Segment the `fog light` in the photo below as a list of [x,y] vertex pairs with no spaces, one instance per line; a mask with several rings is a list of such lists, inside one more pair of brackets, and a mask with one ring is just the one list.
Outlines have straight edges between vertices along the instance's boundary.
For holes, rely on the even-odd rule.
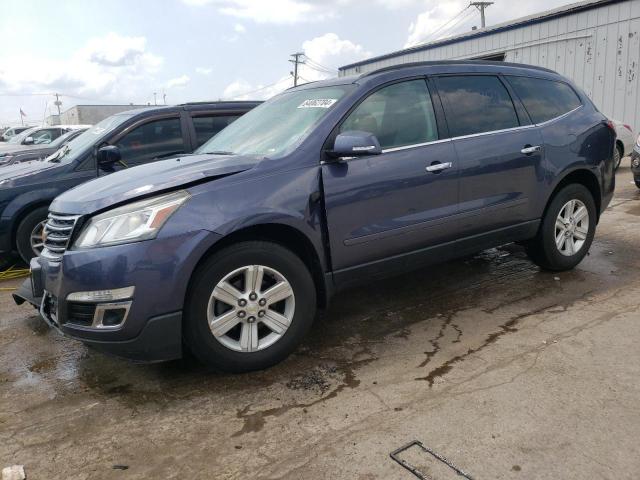
[[640,167],[640,159],[638,158],[637,158],[632,161],[632,166],[638,168],[636,167]]
[[124,320],[127,310],[126,308],[114,308],[112,309],[105,310],[102,317],[102,321],[101,325],[104,327],[117,326],[121,324]]
[[131,286],[117,289],[70,293],[67,297],[67,301],[74,302],[110,302],[131,299],[134,293],[135,287]]

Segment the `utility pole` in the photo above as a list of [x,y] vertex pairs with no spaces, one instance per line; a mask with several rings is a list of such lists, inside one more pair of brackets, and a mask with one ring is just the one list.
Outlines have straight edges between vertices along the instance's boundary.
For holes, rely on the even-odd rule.
[[60,108],[62,104],[62,103],[59,99],[59,94],[55,93],[56,100],[54,103],[55,106],[56,104],[58,115],[59,118],[61,113],[61,112]]
[[298,69],[299,65],[304,64],[304,60],[300,60],[302,59],[300,58],[304,56],[304,55],[305,54],[300,52],[289,55],[294,59],[292,59],[288,61],[294,64],[294,70],[290,73],[293,75],[294,81],[294,86],[298,86]]
[[157,92],[153,92],[154,98],[154,105],[158,106],[157,105]]
[[166,94],[163,88],[163,95],[162,93],[163,98],[163,102],[165,106],[167,104],[166,101]]
[[489,6],[493,4],[494,4],[494,2],[484,1],[479,1],[477,2],[470,2],[470,6],[474,6],[475,7],[480,11],[481,17],[481,28],[484,28],[486,26],[485,13],[485,9]]

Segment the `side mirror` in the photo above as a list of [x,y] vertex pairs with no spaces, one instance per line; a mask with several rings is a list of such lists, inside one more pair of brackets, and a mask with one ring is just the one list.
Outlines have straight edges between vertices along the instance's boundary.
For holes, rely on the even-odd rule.
[[340,134],[336,137],[333,150],[327,152],[332,158],[351,157],[355,157],[371,155],[378,155],[382,153],[382,149],[376,136],[372,133],[361,131],[347,131]]
[[30,136],[24,139],[22,143],[25,145],[33,145],[34,143],[34,138]]
[[106,170],[111,170],[116,162],[119,162],[121,159],[121,154],[118,146],[112,145],[107,145],[98,149],[97,154],[97,159],[98,165]]

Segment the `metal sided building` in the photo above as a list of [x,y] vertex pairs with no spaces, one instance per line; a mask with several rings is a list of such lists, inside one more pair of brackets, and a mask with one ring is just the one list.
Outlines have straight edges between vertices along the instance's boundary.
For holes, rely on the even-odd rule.
[[552,10],[432,42],[350,64],[339,69],[340,76],[354,75],[397,64],[423,61],[453,59],[486,59],[528,64],[550,68],[570,78],[585,91],[603,113],[610,117],[630,124],[636,132],[640,127],[640,0],[590,0],[571,4]]

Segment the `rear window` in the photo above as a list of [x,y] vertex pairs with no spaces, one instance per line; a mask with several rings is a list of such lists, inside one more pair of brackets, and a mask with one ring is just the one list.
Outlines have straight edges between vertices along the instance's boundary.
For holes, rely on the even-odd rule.
[[450,135],[454,137],[513,128],[519,126],[518,118],[511,98],[507,90],[500,80],[494,76],[453,76],[439,77],[437,81],[438,89],[443,100]]
[[537,124],[547,121],[560,116],[580,106],[581,102],[579,98],[572,88],[565,83],[549,80],[526,77],[522,77],[508,76],[508,80],[526,108],[533,122]]
[[201,146],[207,141],[229,125],[238,118],[241,116],[239,115],[221,115],[217,115],[193,117],[193,122],[196,134],[196,148]]

